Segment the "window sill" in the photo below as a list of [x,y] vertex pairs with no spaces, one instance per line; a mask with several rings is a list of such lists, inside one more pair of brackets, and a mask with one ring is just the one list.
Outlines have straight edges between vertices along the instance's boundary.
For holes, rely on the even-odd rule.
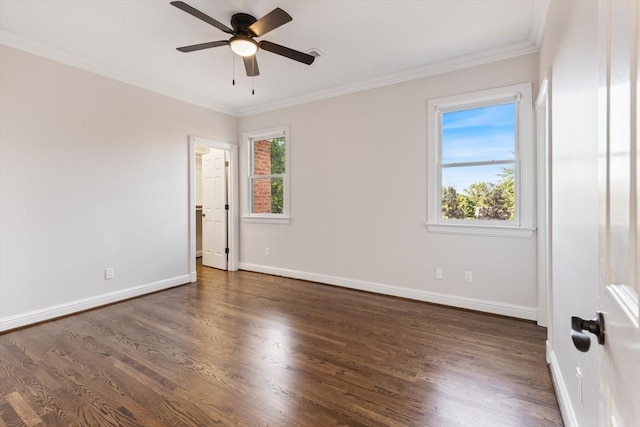
[[284,217],[280,216],[276,217],[264,216],[242,216],[242,220],[247,223],[254,223],[277,224],[290,224],[291,221],[291,217]]
[[527,238],[533,237],[536,228],[529,228],[510,226],[475,225],[457,224],[442,224],[426,223],[429,232],[448,234],[453,234],[474,235],[492,237],[504,237]]

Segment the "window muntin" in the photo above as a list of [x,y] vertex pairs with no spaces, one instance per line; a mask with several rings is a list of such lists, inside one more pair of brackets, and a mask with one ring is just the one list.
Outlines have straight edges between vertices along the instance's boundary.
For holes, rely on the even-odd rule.
[[248,142],[248,212],[247,219],[253,218],[257,220],[276,221],[288,221],[289,210],[288,201],[288,181],[289,157],[286,127],[245,134]]
[[533,233],[534,194],[531,83],[525,83],[506,87],[430,100],[428,104],[428,125],[429,129],[428,148],[428,186],[429,196],[427,224],[429,231],[452,233],[522,237],[530,237]]

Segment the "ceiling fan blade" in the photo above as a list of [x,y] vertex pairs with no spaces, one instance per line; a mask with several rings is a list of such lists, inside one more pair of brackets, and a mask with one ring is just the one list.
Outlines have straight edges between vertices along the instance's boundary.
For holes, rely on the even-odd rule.
[[243,59],[246,71],[247,76],[251,77],[259,75],[259,71],[257,62],[256,55],[252,55],[252,56],[243,57]]
[[185,53],[190,52],[211,48],[228,45],[230,43],[226,40],[222,40],[220,41],[216,41],[203,43],[192,45],[176,48],[180,51]]
[[293,20],[292,17],[286,12],[280,8],[277,8],[272,11],[248,27],[248,29],[254,37],[259,37]]
[[315,61],[315,57],[306,53],[294,50],[287,47],[276,44],[271,42],[265,41],[260,41],[259,44],[260,48],[285,57],[301,62],[305,64],[310,65]]
[[219,29],[225,33],[234,34],[233,30],[225,25],[214,19],[194,8],[181,1],[172,1],[170,4],[190,14],[195,17],[200,19],[205,22]]

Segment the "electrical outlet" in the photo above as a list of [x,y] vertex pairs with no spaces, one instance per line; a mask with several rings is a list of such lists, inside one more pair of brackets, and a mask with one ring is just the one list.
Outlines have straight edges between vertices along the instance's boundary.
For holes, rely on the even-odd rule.
[[473,275],[472,271],[465,271],[465,275],[464,277],[465,283],[472,283],[473,279]]
[[269,257],[270,255],[270,248],[266,247],[268,248],[265,248],[265,256]]
[[105,280],[109,280],[114,278],[114,268],[112,267],[107,267],[109,268],[105,268],[104,276]]
[[443,278],[443,272],[442,268],[436,267],[435,270],[435,279],[442,280]]

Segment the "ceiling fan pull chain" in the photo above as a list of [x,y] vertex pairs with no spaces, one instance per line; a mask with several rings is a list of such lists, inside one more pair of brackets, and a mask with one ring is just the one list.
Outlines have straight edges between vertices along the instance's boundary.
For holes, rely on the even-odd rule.
[[252,95],[255,95],[255,77],[252,77]]
[[232,52],[232,85],[235,86],[235,56]]

